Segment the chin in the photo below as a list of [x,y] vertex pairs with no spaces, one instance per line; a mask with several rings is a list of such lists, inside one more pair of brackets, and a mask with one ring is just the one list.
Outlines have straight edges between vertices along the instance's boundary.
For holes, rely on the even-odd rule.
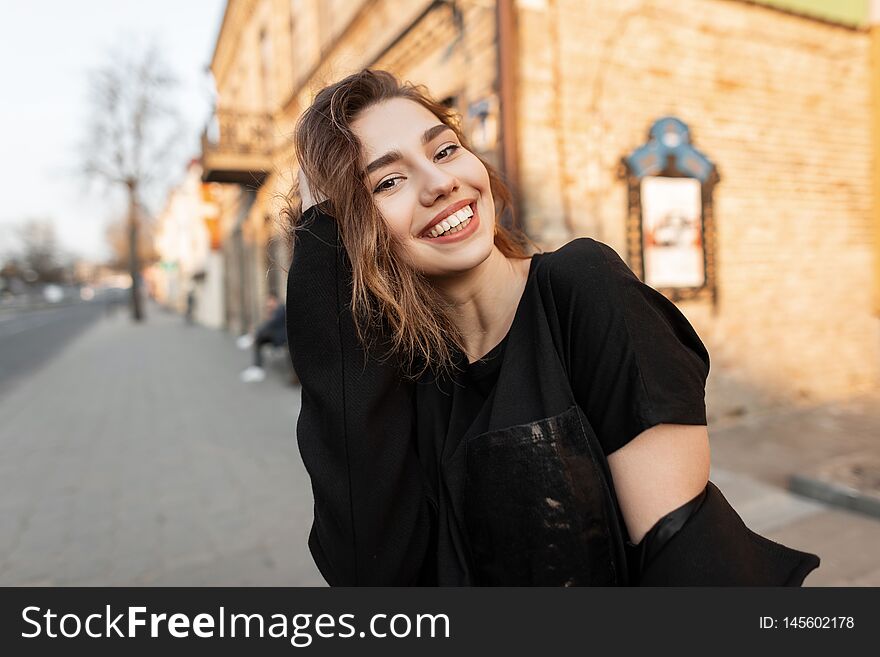
[[457,275],[468,271],[478,266],[488,258],[493,248],[493,243],[484,244],[480,243],[465,245],[441,259],[434,257],[422,260],[417,266],[422,273],[429,277],[441,277]]

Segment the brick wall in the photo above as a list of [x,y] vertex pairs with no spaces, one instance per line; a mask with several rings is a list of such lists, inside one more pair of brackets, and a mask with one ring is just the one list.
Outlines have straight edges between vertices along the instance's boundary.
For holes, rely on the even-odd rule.
[[[625,257],[625,183],[618,177],[619,159],[644,141],[650,124],[661,115],[676,115],[690,126],[695,145],[716,163],[722,176],[715,194],[719,303],[689,302],[679,304],[710,349],[709,411],[712,418],[780,403],[834,399],[877,386],[880,363],[880,331],[871,311],[871,168],[868,34],[737,0],[517,0],[518,29],[517,100],[521,195],[526,228],[548,249],[585,234],[607,242]],[[381,56],[391,43],[429,4],[428,0],[378,0],[360,14],[355,1],[331,27],[339,42],[319,44],[313,26],[328,20],[315,0],[242,2],[248,26],[242,32],[237,61],[227,63],[229,86],[239,94],[252,93],[260,24],[272,26],[274,97],[280,102],[275,133],[283,139],[318,88],[372,62],[425,85],[438,97],[456,96],[460,109],[497,91],[494,2],[462,3],[464,39],[450,29],[449,6],[442,7]],[[278,199],[290,189],[291,149],[279,150],[274,173],[260,191],[250,218],[249,240],[265,242],[265,215],[277,213]],[[321,63],[290,102],[284,101],[321,56]]]
[[721,181],[715,191],[719,304],[714,310],[707,301],[679,304],[708,346],[713,362],[709,385],[709,411],[713,418],[783,402],[825,400],[845,396],[877,385],[880,362],[879,320],[871,315],[872,271],[869,34],[733,0],[683,0],[679,1],[519,0],[518,5],[519,44],[518,73],[519,144],[524,221],[549,249],[584,234],[609,243],[625,258],[625,183],[617,177],[620,158],[645,141],[651,122],[670,113],[689,124],[696,147],[708,155],[720,169]]

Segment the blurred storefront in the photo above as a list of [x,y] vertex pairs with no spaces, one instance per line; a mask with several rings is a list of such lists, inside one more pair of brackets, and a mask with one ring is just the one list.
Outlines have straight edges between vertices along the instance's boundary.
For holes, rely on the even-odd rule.
[[224,313],[223,282],[223,258],[219,251],[220,242],[217,228],[218,208],[212,197],[211,186],[202,181],[202,169],[197,160],[189,164],[183,181],[171,191],[164,209],[157,218],[155,245],[160,259],[148,272],[152,292],[157,301],[181,313],[186,312],[189,298],[194,307],[193,320],[213,328],[222,328]]
[[706,343],[712,357],[708,405],[714,419],[781,404],[839,399],[876,387],[880,370],[880,259],[875,234],[880,223],[880,176],[874,163],[880,150],[878,107],[878,37],[865,1],[626,0],[229,0],[211,63],[218,93],[216,117],[205,133],[203,180],[220,183],[218,232],[224,266],[224,324],[236,332],[252,328],[268,291],[283,291],[290,250],[277,214],[295,176],[291,137],[295,121],[319,88],[365,66],[383,68],[423,85],[462,114],[463,126],[481,156],[499,167],[514,187],[520,223],[546,250],[579,236],[591,236],[613,246],[640,276],[675,300]]

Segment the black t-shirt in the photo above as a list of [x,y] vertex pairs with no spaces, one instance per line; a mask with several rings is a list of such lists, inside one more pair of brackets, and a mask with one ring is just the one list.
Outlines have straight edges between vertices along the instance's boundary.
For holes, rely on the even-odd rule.
[[[706,425],[704,391],[710,363],[708,353],[692,326],[678,308],[663,295],[640,281],[610,246],[588,238],[579,238],[552,252],[533,255],[526,287],[516,313],[517,318],[534,316],[545,299],[539,281],[549,282],[563,335],[563,360],[574,396],[592,425],[606,456],[620,448],[646,429],[661,423]],[[446,434],[424,434],[418,451],[436,495],[440,454],[448,436],[478,435],[488,428],[480,412],[492,397],[513,327],[504,338],[480,359],[470,364],[462,351],[456,354],[459,372],[453,380],[438,381],[425,376],[419,387],[419,411],[449,417]],[[515,392],[525,397],[532,392],[527,388]]]
[[[562,414],[572,401],[580,407],[602,451],[600,461],[650,427],[663,423],[706,425],[704,391],[709,369],[709,355],[690,323],[671,301],[639,280],[611,247],[591,239],[579,238],[555,251],[533,255],[526,285],[508,335],[481,359],[469,365],[463,351],[455,351],[460,373],[438,381],[427,375],[417,385],[415,410],[419,459],[426,473],[426,489],[437,514],[438,546],[436,578],[439,583],[453,584],[480,578],[481,565],[468,562],[470,528],[465,527],[468,516],[480,516],[474,504],[494,505],[519,493],[505,483],[492,483],[491,500],[474,501],[485,468],[495,471],[510,454],[495,453],[480,466],[472,449],[489,440],[511,444],[515,438],[500,436],[499,429],[512,425],[524,425]],[[526,466],[521,477],[537,476],[534,486],[547,492],[559,490],[545,483],[539,469],[552,466]],[[511,513],[526,513],[544,498],[524,496]],[[488,540],[516,541],[499,521]],[[555,457],[537,453],[526,456],[526,448],[510,448],[522,454],[515,458],[553,462]],[[554,581],[529,572],[515,581]],[[530,542],[515,548],[520,554],[543,549]],[[510,569],[516,555],[494,568],[500,572]],[[622,578],[618,573],[607,581],[619,582]],[[536,558],[521,569],[533,569]],[[579,581],[595,581],[594,574]],[[590,515],[588,509],[573,516]],[[497,552],[497,544],[487,550]]]

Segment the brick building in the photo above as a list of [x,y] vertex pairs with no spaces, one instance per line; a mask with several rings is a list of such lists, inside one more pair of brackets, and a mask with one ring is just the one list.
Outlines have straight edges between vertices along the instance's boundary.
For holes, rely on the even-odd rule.
[[[665,116],[686,129],[695,153],[713,166],[712,184],[702,186],[701,287],[673,297],[706,343],[713,360],[708,392],[712,419],[782,403],[813,402],[849,396],[876,386],[880,377],[878,209],[878,68],[871,60],[880,38],[871,24],[868,2],[697,0],[664,3],[657,0],[229,0],[211,66],[218,89],[217,124],[205,140],[205,179],[224,184],[220,224],[226,260],[226,326],[237,331],[253,326],[267,290],[282,290],[288,252],[275,221],[280,197],[289,191],[294,172],[290,139],[294,122],[320,87],[364,66],[384,68],[427,87],[461,112],[465,128],[481,155],[500,167],[516,189],[520,221],[535,240],[550,250],[577,236],[591,236],[612,245],[638,273],[649,254],[641,238],[648,194],[624,162],[641,148],[654,148],[647,131]],[[674,176],[660,166],[648,178]]]

